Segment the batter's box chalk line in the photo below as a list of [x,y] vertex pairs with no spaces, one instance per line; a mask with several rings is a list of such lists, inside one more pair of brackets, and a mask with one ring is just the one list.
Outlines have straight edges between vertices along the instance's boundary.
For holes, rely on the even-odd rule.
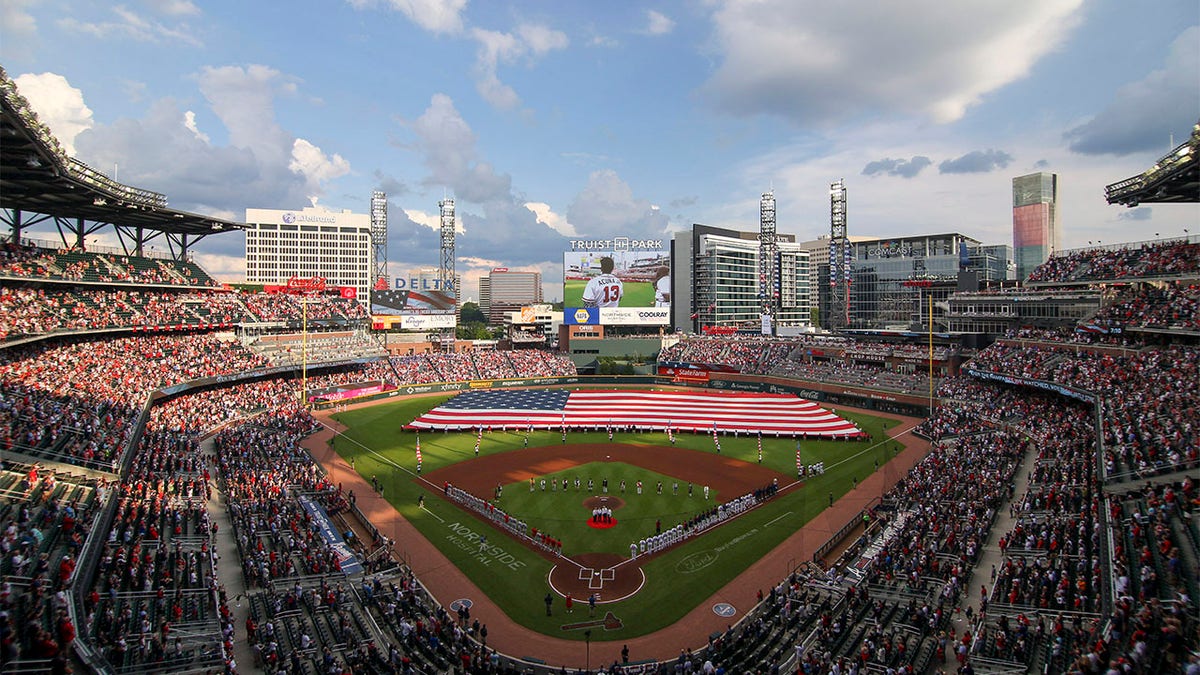
[[578,580],[585,580],[590,581],[595,574],[593,568],[581,567],[578,573]]
[[600,572],[601,581],[615,581],[615,568],[606,568]]

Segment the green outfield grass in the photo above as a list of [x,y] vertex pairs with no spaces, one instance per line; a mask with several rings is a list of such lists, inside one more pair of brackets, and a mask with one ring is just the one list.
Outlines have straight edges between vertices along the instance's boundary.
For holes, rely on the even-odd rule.
[[[623,285],[623,296],[619,303],[619,307],[655,307],[655,290],[652,282],[639,282],[625,281]],[[564,280],[564,307],[583,307],[582,295],[587,282],[583,280]]]
[[[896,421],[838,410],[874,438],[872,442],[804,441],[801,446],[805,463],[825,461],[828,473],[806,479],[805,487],[788,492],[724,526],[656,557],[644,567],[647,583],[641,591],[625,601],[602,605],[622,619],[625,627],[614,631],[593,631],[592,640],[622,640],[653,632],[676,621],[714,590],[721,587],[793,533],[853,485],[876,469],[888,471],[887,462],[902,448],[896,441],[880,441]],[[356,460],[356,469],[367,479],[377,475],[390,502],[515,621],[531,629],[567,639],[583,639],[581,631],[563,632],[561,613],[546,618],[544,603],[551,563],[422,486],[415,477],[415,435],[401,427],[449,397],[428,397],[396,401],[337,414],[337,419],[349,428],[332,442],[339,455]],[[565,553],[570,556],[575,535],[569,528],[590,529],[572,482],[578,467],[557,474],[572,481],[568,491],[530,495],[527,482],[504,485],[501,507],[563,540]],[[647,494],[636,513],[627,506],[618,513],[623,525],[610,531],[589,531],[586,551],[598,551],[603,534],[613,533],[602,549],[627,556],[631,533],[624,523],[652,527],[653,520],[662,518],[664,530],[694,512],[677,504],[687,497],[671,498],[669,487],[663,497]],[[474,457],[475,433],[421,433],[424,473]],[[763,438],[764,465],[795,477],[795,440]],[[649,493],[659,476],[636,466],[606,464],[595,473],[598,492],[601,469],[610,476],[610,495],[625,475],[629,492],[640,474]],[[520,452],[524,444],[524,432],[493,432],[484,435],[480,454]],[[722,454],[751,462],[758,461],[755,437],[721,437]],[[715,453],[711,434],[677,434],[675,446],[705,453]],[[617,434],[614,441],[669,446],[665,433]],[[535,432],[529,435],[529,447],[562,444],[559,432]],[[569,433],[568,443],[608,443],[607,433]],[[730,599],[740,615],[752,606],[758,589],[747,589],[741,599]],[[489,534],[490,552],[479,555],[478,535]],[[426,495],[424,509],[416,504],[421,494]],[[626,504],[635,505],[635,496],[626,495]],[[780,566],[780,579],[791,570]],[[401,552],[406,542],[396,543]]]

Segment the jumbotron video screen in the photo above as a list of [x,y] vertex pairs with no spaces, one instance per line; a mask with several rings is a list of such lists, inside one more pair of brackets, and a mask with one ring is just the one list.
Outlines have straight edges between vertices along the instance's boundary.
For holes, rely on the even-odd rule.
[[564,255],[564,323],[595,325],[667,325],[670,321],[671,284],[670,258],[666,250],[592,250],[568,250]]

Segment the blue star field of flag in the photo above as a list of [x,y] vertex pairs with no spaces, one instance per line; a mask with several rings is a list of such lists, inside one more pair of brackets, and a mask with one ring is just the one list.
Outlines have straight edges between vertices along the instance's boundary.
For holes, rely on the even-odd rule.
[[512,391],[488,390],[470,391],[462,393],[440,406],[441,409],[464,410],[471,409],[560,411],[564,409],[570,394],[568,390],[541,389],[543,390],[516,390]]

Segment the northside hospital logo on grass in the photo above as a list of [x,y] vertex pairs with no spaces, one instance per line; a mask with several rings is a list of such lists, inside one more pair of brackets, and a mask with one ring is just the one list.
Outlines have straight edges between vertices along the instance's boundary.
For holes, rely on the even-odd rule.
[[518,559],[499,546],[487,544],[481,549],[479,543],[480,535],[467,526],[457,522],[449,523],[448,528],[452,532],[445,537],[453,545],[470,554],[482,565],[489,566],[495,563],[514,571],[518,571],[526,567],[526,563]]

